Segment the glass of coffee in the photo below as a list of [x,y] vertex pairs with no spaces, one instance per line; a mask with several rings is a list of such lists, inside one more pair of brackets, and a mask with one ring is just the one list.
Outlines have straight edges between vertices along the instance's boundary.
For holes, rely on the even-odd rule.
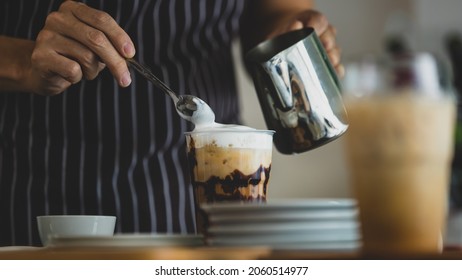
[[369,57],[347,64],[347,73],[344,80],[344,98],[351,126],[346,134],[346,154],[351,173],[351,184],[353,192],[358,201],[363,240],[363,249],[366,254],[404,254],[441,252],[442,240],[447,210],[448,190],[450,182],[450,168],[454,150],[453,138],[456,115],[456,101],[440,65],[433,55],[426,53],[405,53],[396,56],[384,57]]
[[220,127],[186,133],[187,149],[191,179],[194,190],[196,209],[196,223],[198,232],[203,233],[205,228],[205,218],[199,207],[204,203],[214,203],[232,201],[237,201],[257,203],[266,202],[267,192],[272,160],[272,143],[274,131],[265,130],[245,129],[236,127],[232,128]]

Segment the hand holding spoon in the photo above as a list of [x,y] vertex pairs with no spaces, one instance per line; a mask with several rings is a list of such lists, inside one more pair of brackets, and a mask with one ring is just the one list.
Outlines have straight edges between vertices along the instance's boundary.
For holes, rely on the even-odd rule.
[[171,97],[175,105],[176,110],[181,117],[186,120],[192,122],[197,126],[210,124],[212,125],[215,120],[215,116],[213,112],[209,106],[204,101],[197,97],[192,95],[178,95],[152,73],[152,71],[132,58],[127,59],[127,63],[134,69],[144,77],[151,82],[165,93]]

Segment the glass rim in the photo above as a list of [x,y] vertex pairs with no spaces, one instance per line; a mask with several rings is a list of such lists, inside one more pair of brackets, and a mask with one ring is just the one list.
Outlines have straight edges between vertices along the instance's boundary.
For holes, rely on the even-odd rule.
[[190,135],[207,134],[211,134],[232,133],[236,133],[245,134],[254,133],[261,134],[274,135],[276,131],[274,130],[268,130],[258,129],[246,130],[226,129],[219,129],[213,130],[215,129],[208,129],[210,130],[196,131],[189,131],[183,133],[186,135]]
[[47,218],[116,218],[116,216],[110,215],[73,215],[75,214],[67,215],[63,214],[61,215],[57,214],[59,215],[40,215],[35,217],[40,219]]

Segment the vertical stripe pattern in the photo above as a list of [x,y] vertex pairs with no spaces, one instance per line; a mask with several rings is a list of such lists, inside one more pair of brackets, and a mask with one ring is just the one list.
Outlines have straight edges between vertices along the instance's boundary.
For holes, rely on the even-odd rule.
[[[132,86],[120,89],[108,70],[104,70],[96,80],[79,82],[60,95],[51,97],[20,93],[0,93],[0,225],[0,245],[40,245],[35,216],[53,214],[100,214],[117,216],[116,232],[151,232],[190,233],[195,231],[193,194],[188,174],[184,133],[193,127],[179,117],[167,96],[132,71]],[[131,37],[137,50],[137,59],[148,66],[175,91],[181,94],[194,94],[205,100],[215,110],[217,122],[237,123],[239,114],[231,52],[231,42],[238,30],[238,21],[244,7],[243,0],[85,0],[85,4],[108,12]],[[50,12],[58,9],[62,1],[50,0],[36,0],[33,5],[25,0],[2,0],[0,4],[0,35],[31,39],[36,37]]]

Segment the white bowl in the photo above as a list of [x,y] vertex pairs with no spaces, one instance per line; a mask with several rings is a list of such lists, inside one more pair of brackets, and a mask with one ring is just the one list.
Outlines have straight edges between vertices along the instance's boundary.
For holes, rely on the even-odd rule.
[[101,236],[112,236],[114,233],[116,217],[112,216],[100,216],[78,215],[51,215],[49,216],[38,216],[37,221],[39,234],[43,245],[47,246],[49,239],[55,236],[58,237],[78,237]]

